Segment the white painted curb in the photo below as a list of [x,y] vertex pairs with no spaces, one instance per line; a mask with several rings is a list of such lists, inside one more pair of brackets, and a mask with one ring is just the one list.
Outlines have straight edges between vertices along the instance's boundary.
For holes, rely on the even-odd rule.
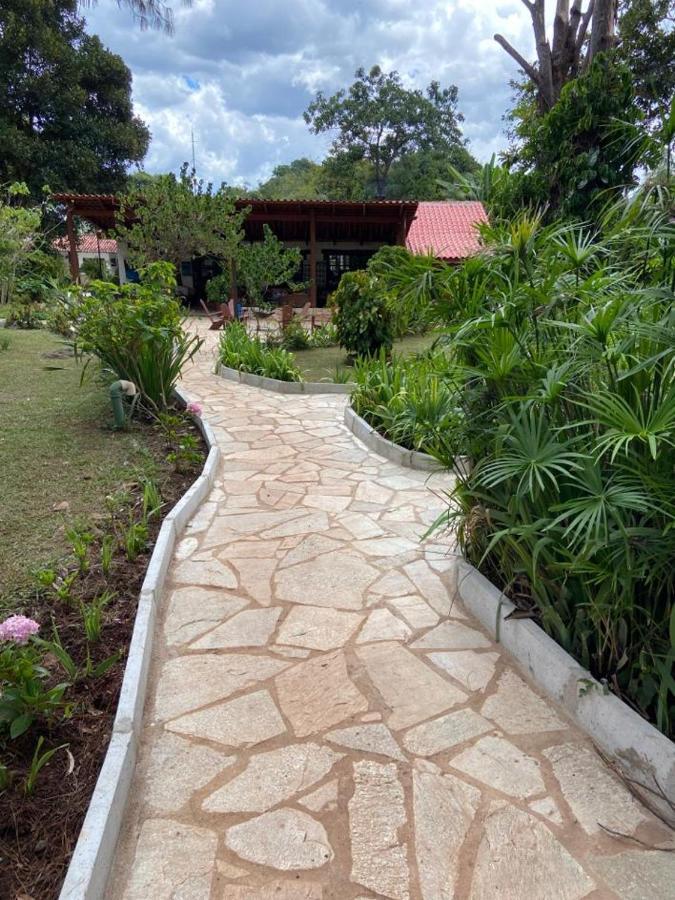
[[[104,900],[109,876],[131,787],[140,735],[154,635],[154,627],[166,576],[176,541],[213,486],[220,458],[220,452],[209,424],[200,418],[196,422],[209,449],[202,473],[164,519],[150,559],[141,591],[111,738],[80,834],[58,900]],[[190,399],[178,388],[175,393],[186,406]]]
[[639,791],[646,804],[675,826],[675,817],[671,803],[675,803],[675,744],[594,678],[532,620],[507,617],[516,608],[494,585],[469,563],[461,560],[458,567],[457,592],[463,605],[509,653],[532,680],[564,708],[575,721],[616,764],[621,771]]
[[[443,470],[441,464],[433,457],[425,453],[407,449],[383,437],[365,420],[357,414],[351,406],[347,405],[344,412],[344,424],[367,448],[388,460],[405,467],[422,471],[435,472]],[[466,473],[468,464],[465,458],[459,457],[455,462],[454,470]]]
[[328,382],[288,382],[237,370],[226,366],[219,362],[215,373],[224,379],[255,387],[284,394],[349,394],[355,385],[351,383],[344,384]]

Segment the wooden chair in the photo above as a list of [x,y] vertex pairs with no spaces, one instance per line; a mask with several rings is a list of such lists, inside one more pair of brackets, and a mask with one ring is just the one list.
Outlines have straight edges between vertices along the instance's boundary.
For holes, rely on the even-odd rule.
[[229,317],[229,309],[226,313],[227,304],[221,304],[219,313],[213,314],[209,309],[204,301],[200,299],[200,303],[206,315],[209,319],[211,323],[209,330],[218,330],[222,328]]

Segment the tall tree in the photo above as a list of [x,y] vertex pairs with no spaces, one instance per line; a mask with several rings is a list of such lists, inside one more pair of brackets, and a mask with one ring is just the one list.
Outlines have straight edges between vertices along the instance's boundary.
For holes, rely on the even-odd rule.
[[52,189],[88,192],[117,192],[125,186],[127,166],[143,159],[149,142],[149,130],[133,112],[131,97],[131,74],[121,58],[107,50],[97,37],[84,34],[84,21],[77,13],[77,0],[4,0],[0,6],[0,94],[4,98],[0,110],[0,182],[25,181],[36,196],[47,183]]
[[618,32],[618,54],[631,70],[637,102],[650,126],[663,118],[675,93],[675,0],[622,0],[619,11]]
[[117,236],[127,244],[129,261],[136,269],[157,261],[169,261],[180,271],[181,262],[208,255],[225,264],[235,262],[243,235],[243,223],[250,209],[237,211],[229,190],[224,184],[218,189],[198,178],[185,162],[178,177],[173,174],[158,175],[144,181],[133,191],[123,197],[118,215]]
[[259,185],[255,192],[256,196],[270,200],[293,199],[323,199],[318,183],[321,172],[321,165],[306,158],[298,158],[287,164],[279,165],[274,169],[271,177]]
[[425,90],[407,89],[396,71],[385,73],[377,65],[367,72],[362,68],[356,70],[354,84],[328,97],[320,91],[303,115],[313,133],[337,132],[332,147],[332,156],[347,156],[351,161],[366,160],[373,166],[376,196],[384,196],[390,171],[394,163],[408,153],[420,150],[440,150],[464,143],[459,127],[462,117],[457,110],[457,87],[453,85],[444,89],[434,80]]
[[559,98],[564,85],[588,68],[596,55],[613,47],[616,41],[615,27],[618,0],[588,0],[584,10],[584,0],[557,0],[551,41],[546,34],[545,0],[521,0],[530,13],[536,46],[537,62],[532,64],[500,34],[495,34],[494,38],[520,66],[535,86],[539,111],[543,113],[551,109]]

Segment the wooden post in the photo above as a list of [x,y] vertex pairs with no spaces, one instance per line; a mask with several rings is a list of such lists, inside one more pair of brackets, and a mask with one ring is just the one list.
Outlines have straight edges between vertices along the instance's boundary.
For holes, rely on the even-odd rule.
[[66,226],[68,242],[68,250],[71,278],[76,283],[79,279],[79,264],[77,250],[77,240],[74,223],[73,212],[72,207],[69,207],[66,216]]
[[407,230],[407,218],[404,213],[398,227],[397,243],[401,246],[405,246],[406,242]]
[[316,227],[315,210],[311,208],[310,212],[309,235],[309,267],[310,283],[309,292],[310,304],[312,308],[317,308],[317,275],[316,270],[317,266],[316,249]]

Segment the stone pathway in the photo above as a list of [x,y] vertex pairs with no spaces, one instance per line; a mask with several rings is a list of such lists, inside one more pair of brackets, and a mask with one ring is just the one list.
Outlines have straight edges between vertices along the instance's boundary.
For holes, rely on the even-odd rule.
[[531,685],[453,600],[454,563],[444,539],[418,540],[443,507],[443,477],[402,469],[366,451],[342,425],[343,396],[286,397],[226,382],[212,375],[213,357],[206,349],[186,378],[186,389],[202,403],[223,451],[218,482],[178,546],[170,575],[147,708],[142,752],[109,896],[128,900],[316,900],[496,898],[672,898],[675,856],[609,834],[605,828],[663,846],[670,832],[641,806],[597,756],[588,740]]

